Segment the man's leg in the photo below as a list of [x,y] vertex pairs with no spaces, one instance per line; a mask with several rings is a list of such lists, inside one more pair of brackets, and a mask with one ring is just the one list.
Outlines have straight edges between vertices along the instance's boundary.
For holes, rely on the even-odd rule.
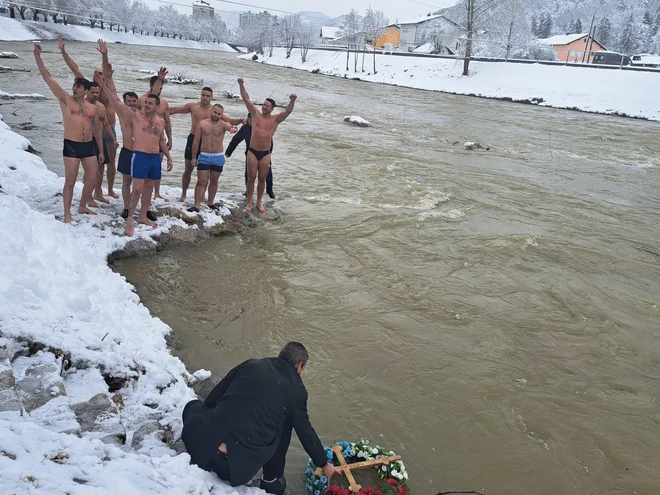
[[272,159],[271,162],[266,179],[266,192],[271,199],[275,199],[275,195],[273,191],[273,184],[272,163]]
[[123,198],[124,211],[122,215],[124,218],[128,218],[128,212],[130,207],[132,176],[124,174],[122,180],[122,200]]
[[62,193],[63,194],[64,220],[65,223],[71,223],[72,219],[70,210],[73,196],[74,189],[79,170],[80,160],[79,158],[64,157],[65,181]]
[[[166,202],[169,202],[169,200],[160,195],[160,186],[161,182],[160,180],[156,180],[155,182],[154,180],[154,200],[159,199],[160,199]],[[164,154],[160,152],[161,163],[164,156]]]
[[197,182],[195,187],[194,198],[194,204],[195,208],[199,209],[204,196],[209,178],[209,170],[200,170],[198,167],[197,174]]
[[214,205],[214,201],[217,191],[219,178],[221,174],[221,172],[211,170],[210,175],[210,179],[208,189],[208,198],[207,203],[210,207]]
[[147,218],[147,213],[149,210],[151,203],[151,196],[154,187],[154,183],[159,182],[150,179],[146,179],[144,183],[144,188],[142,196],[141,206],[140,213],[138,217],[138,223],[148,225],[155,229],[156,224],[151,221]]
[[244,210],[251,213],[253,200],[254,192],[254,184],[257,176],[258,164],[259,163],[256,157],[252,152],[248,151],[247,158],[248,181],[246,187],[247,191],[247,204]]
[[88,208],[86,207],[90,204],[95,204],[92,200],[92,196],[95,186],[97,176],[98,160],[96,156],[92,156],[81,159],[84,172],[84,179],[80,205],[78,211],[80,214],[91,214],[95,215],[96,213]]
[[97,200],[104,203],[108,204],[110,201],[103,196],[102,186],[105,167],[105,164],[109,162],[109,154],[107,146],[104,139],[103,145],[103,149],[105,162],[97,166],[96,182],[94,191],[93,195],[93,199]]
[[284,472],[286,457],[290,442],[293,429],[289,426],[285,426],[282,434],[278,448],[273,456],[263,467],[262,479],[260,484],[260,488],[271,494],[283,495],[286,487],[286,481],[284,477]]
[[114,199],[118,199],[119,197],[114,191],[114,185],[116,174],[116,163],[117,149],[113,143],[108,143],[109,162],[107,165],[107,181],[108,195],[114,198]]
[[248,163],[247,156],[246,154],[245,165],[245,171],[244,176],[245,174],[245,183],[246,189],[244,194],[246,197],[247,193],[248,174]]
[[129,210],[125,232],[125,235],[132,236],[134,232],[134,217],[135,211],[144,187],[145,179],[133,179],[133,185],[131,195],[131,199],[130,203]]
[[184,164],[185,162],[184,170],[182,178],[182,193],[179,199],[180,202],[184,202],[187,197],[187,193],[192,177],[192,173],[194,169],[191,159],[185,159]]
[[263,213],[267,210],[262,206],[262,200],[266,185],[266,178],[270,164],[270,154],[260,160],[258,164],[258,176],[257,197],[257,201],[256,205],[259,211],[259,212]]

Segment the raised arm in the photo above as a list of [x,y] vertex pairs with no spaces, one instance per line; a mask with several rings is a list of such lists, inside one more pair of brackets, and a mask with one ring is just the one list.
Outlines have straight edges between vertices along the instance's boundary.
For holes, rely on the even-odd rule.
[[[127,115],[134,119],[137,119],[136,113],[123,103],[116,93],[111,91],[104,80],[99,74],[94,74],[94,79],[105,92],[108,96],[110,101],[118,112],[119,110],[123,115]],[[108,64],[110,72],[112,70],[112,66]],[[105,73],[105,67],[104,70]]]
[[284,121],[291,113],[293,111],[295,102],[297,98],[297,94],[291,94],[290,97],[290,101],[284,111],[276,115],[275,120],[276,118],[276,122],[280,123]]
[[51,91],[56,98],[61,101],[64,102],[69,95],[66,92],[54,79],[46,68],[41,58],[42,48],[40,44],[34,44],[34,54],[38,69],[41,75]]
[[186,114],[191,112],[193,103],[188,103],[181,106],[171,107],[169,109],[169,113],[170,115],[179,114]]
[[112,67],[109,62],[108,55],[108,50],[106,42],[99,38],[98,43],[97,51],[101,52],[102,59],[103,76],[105,80],[110,91],[117,94],[116,86],[112,76],[113,74]]
[[244,78],[238,78],[238,82],[240,90],[241,98],[242,98],[247,109],[253,116],[260,113],[257,108],[251,100],[244,86]]
[[192,146],[192,163],[193,167],[197,167],[197,159],[198,155],[201,150],[199,149],[201,144],[202,127],[201,123],[196,126],[194,138]]
[[164,84],[167,73],[168,73],[167,68],[161,67],[157,75],[158,76],[156,81],[152,87],[153,93],[159,95],[161,94]]
[[58,46],[65,62],[76,78],[84,78],[84,76],[77,65],[66,52],[65,45],[62,35],[58,35]]

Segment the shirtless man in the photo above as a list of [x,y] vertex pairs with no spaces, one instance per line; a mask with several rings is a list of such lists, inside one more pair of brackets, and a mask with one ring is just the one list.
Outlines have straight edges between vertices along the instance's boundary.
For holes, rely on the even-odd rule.
[[39,44],[34,44],[34,54],[39,72],[53,94],[58,100],[62,111],[64,126],[64,147],[63,151],[65,174],[65,183],[63,188],[64,222],[69,224],[72,220],[70,209],[74,190],[81,161],[85,175],[83,189],[78,213],[85,214],[97,214],[87,207],[88,202],[92,200],[92,193],[94,188],[98,163],[103,161],[104,157],[101,150],[97,160],[94,139],[99,142],[102,136],[102,130],[96,105],[85,101],[85,90],[90,87],[90,82],[83,78],[75,78],[72,90],[73,96],[69,95],[54,79],[46,68],[41,58],[42,48]]
[[[191,113],[191,127],[184,154],[185,163],[185,167],[182,179],[182,194],[178,201],[183,202],[187,199],[187,193],[191,180],[194,167],[192,163],[194,158],[197,158],[193,154],[193,143],[198,123],[211,117],[213,92],[210,87],[204,87],[201,92],[200,101],[170,108],[170,115]],[[243,119],[231,119],[223,113],[221,119],[225,122],[235,125],[243,123]],[[196,198],[196,207],[199,206]]]
[[[121,101],[116,94],[111,92],[101,76],[95,75],[96,80],[107,92],[116,108],[121,109],[122,115],[132,118],[133,138],[133,155],[131,161],[131,175],[133,179],[133,186],[125,234],[132,237],[134,230],[134,214],[143,189],[145,189],[140,212],[138,222],[155,228],[156,225],[149,220],[146,215],[149,209],[153,185],[154,181],[160,180],[162,159],[160,153],[161,151],[168,159],[168,172],[173,168],[172,160],[164,136],[165,120],[157,115],[157,111],[160,101],[158,95],[149,95],[144,100],[144,109],[134,112]],[[112,74],[112,68],[109,63],[105,70]]]
[[[145,109],[145,101],[149,96],[154,94],[158,96],[160,102],[157,109],[157,115],[165,120],[165,132],[167,136],[167,149],[171,150],[173,142],[172,139],[172,132],[170,116],[170,110],[169,103],[163,98],[159,98],[165,83],[165,77],[167,73],[167,69],[165,67],[161,67],[157,76],[151,76],[149,91],[140,97],[138,101],[138,109]],[[160,180],[154,181],[154,199],[161,199],[167,202],[168,200],[160,195]]]
[[[102,196],[102,185],[104,170],[104,165],[107,163],[108,195],[116,199],[119,197],[114,191],[114,183],[116,172],[115,164],[117,144],[115,127],[116,123],[115,109],[110,101],[108,96],[101,91],[98,99],[104,106],[106,110],[106,116],[111,133],[103,129],[103,141],[98,141],[99,150],[102,146],[108,149],[104,161],[98,168],[98,173],[94,195],[94,198],[105,203],[109,202]],[[85,78],[78,66],[66,52],[64,40],[60,34],[58,37],[58,46],[65,62],[76,78]],[[94,70],[94,74],[102,75],[103,71],[100,67]]]
[[215,210],[219,207],[213,203],[217,190],[219,178],[222,172],[225,161],[223,143],[226,132],[236,133],[237,129],[229,123],[222,120],[224,108],[219,103],[212,106],[210,118],[201,121],[197,124],[191,150],[193,154],[192,166],[197,168],[198,179],[195,189],[195,205],[187,211],[198,212],[208,184],[208,198],[207,203],[210,208]]
[[[91,82],[85,98],[88,102],[93,104],[97,107],[99,119],[101,123],[104,135],[108,133],[113,133],[106,116],[106,107],[99,101],[100,87],[96,82]],[[102,194],[100,185],[103,179],[103,165],[108,162],[108,157],[107,153],[109,148],[104,141],[102,149],[97,142],[97,154],[102,151],[105,158],[105,161],[99,163],[99,167],[100,172],[97,173],[95,188],[93,195],[93,199],[107,204],[109,202]],[[97,202],[91,201],[87,206],[98,207]],[[110,147],[115,149],[118,145],[114,139]]]
[[252,116],[252,133],[247,155],[248,174],[247,195],[247,204],[244,211],[251,212],[254,192],[254,183],[258,174],[257,201],[256,206],[261,213],[266,211],[262,204],[262,199],[266,183],[266,178],[270,164],[272,139],[280,123],[284,121],[293,110],[297,97],[294,93],[290,95],[290,102],[283,112],[276,115],[271,114],[276,103],[268,97],[264,103],[260,112],[252,102],[244,86],[244,79],[239,77],[238,82],[241,96],[248,110]]

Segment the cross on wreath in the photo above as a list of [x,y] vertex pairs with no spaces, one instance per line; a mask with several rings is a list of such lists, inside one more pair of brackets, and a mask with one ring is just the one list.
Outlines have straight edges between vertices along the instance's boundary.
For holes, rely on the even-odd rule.
[[[361,469],[383,465],[389,465],[389,463],[401,460],[401,455],[389,456],[382,456],[376,459],[349,464],[347,464],[343,454],[342,448],[338,445],[331,446],[331,450],[337,457],[341,466],[336,466],[337,469],[343,472],[349,482],[349,490],[354,493],[356,493],[360,491],[362,487],[356,481],[351,471]],[[322,468],[317,468],[315,472],[316,476],[321,476],[323,472]]]

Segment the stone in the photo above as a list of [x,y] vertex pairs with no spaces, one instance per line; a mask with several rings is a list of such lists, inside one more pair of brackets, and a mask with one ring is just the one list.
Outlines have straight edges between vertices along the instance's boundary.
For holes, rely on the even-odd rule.
[[350,123],[353,125],[361,127],[370,127],[370,123],[366,120],[358,116],[345,116],[343,120],[346,122]]
[[52,353],[40,351],[36,355],[28,357],[23,356],[16,359],[12,364],[16,381],[16,389],[27,413],[43,406],[54,398],[65,394],[63,380],[60,375],[61,367],[61,360],[55,358]]
[[49,401],[42,406],[28,413],[30,420],[46,429],[60,433],[65,433],[69,434],[76,433],[80,433],[80,426],[77,421],[75,415],[70,406],[70,402],[67,396],[61,395]]
[[131,447],[135,450],[139,450],[142,448],[145,438],[161,430],[160,424],[157,420],[153,420],[144,423],[139,426],[133,433],[131,441]]
[[72,408],[82,431],[83,435],[99,439],[105,443],[114,444],[120,446],[126,444],[126,432],[121,422],[119,414],[114,404],[110,399],[107,394],[97,394],[88,401],[73,405]]
[[[17,393],[13,388],[6,389],[4,388],[3,377],[0,373],[0,412],[12,411],[19,412],[23,412],[23,406],[21,401]],[[13,374],[12,379],[13,381]]]
[[127,243],[122,249],[111,253],[108,257],[108,262],[111,263],[120,259],[142,256],[154,254],[158,251],[158,246],[155,242],[141,238],[137,238]]

